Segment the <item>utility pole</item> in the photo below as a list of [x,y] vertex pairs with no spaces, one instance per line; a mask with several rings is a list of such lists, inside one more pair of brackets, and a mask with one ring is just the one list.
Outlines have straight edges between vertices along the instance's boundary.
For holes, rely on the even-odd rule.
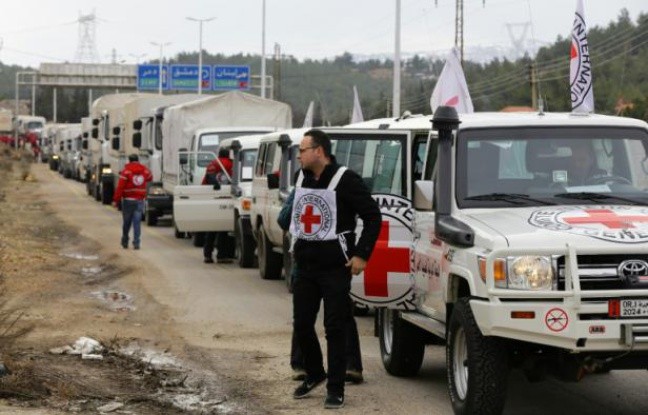
[[281,63],[282,65],[281,47],[279,43],[275,43],[274,48],[274,99],[281,101]]
[[262,34],[261,57],[261,97],[266,99],[266,67],[265,44],[266,18],[266,1],[262,0]]
[[155,46],[159,46],[160,50],[158,76],[159,77],[158,84],[158,91],[159,95],[162,95],[163,76],[162,72],[163,64],[163,52],[164,46],[167,46],[171,44],[171,42],[160,43],[156,42],[150,42],[151,44]]
[[463,0],[456,0],[456,8],[455,31],[455,45],[460,52],[460,56],[461,66],[464,67],[464,4]]
[[536,67],[535,63],[531,63],[529,66],[530,75],[529,73],[531,90],[532,108],[537,111],[538,95],[537,76],[536,71]]
[[401,80],[400,71],[401,67],[400,56],[400,38],[401,16],[401,0],[396,0],[396,6],[395,37],[395,50],[394,57],[393,80],[393,103],[392,114],[396,117],[400,115],[400,98]]
[[189,17],[187,17],[187,20],[194,21],[199,23],[199,44],[198,67],[198,95],[202,95],[202,53],[203,49],[202,44],[203,23],[208,22],[216,18],[212,17],[205,19],[200,19]]

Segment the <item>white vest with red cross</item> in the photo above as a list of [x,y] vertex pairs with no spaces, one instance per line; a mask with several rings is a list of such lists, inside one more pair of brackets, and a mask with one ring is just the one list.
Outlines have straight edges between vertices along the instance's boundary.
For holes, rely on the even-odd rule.
[[337,223],[337,215],[336,188],[342,176],[347,169],[346,167],[340,167],[334,175],[326,189],[321,189],[303,188],[302,184],[304,177],[302,172],[300,172],[295,185],[295,196],[293,206],[290,230],[291,235],[296,239],[300,239],[310,241],[323,241],[340,239],[336,233]]

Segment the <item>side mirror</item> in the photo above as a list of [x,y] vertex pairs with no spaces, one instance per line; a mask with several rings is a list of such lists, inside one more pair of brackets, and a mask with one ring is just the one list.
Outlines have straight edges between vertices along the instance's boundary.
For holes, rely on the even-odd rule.
[[82,143],[82,148],[83,150],[87,150],[88,148],[88,142],[87,140],[83,140]]
[[133,129],[136,130],[141,130],[143,124],[141,120],[136,120],[134,121],[133,122]]
[[132,143],[132,144],[134,148],[141,148],[142,139],[142,135],[141,132],[135,132],[134,134],[133,132]]
[[98,126],[99,124],[99,120],[98,118],[94,118],[93,120],[92,118],[92,125],[94,126]]
[[433,181],[417,180],[414,185],[414,207],[416,210],[427,211],[431,211],[433,206],[433,193],[434,185]]
[[93,128],[91,132],[91,137],[95,139],[98,139],[98,132],[99,134],[98,128]]
[[279,187],[279,175],[276,173],[271,173],[267,174],[267,179],[268,189],[272,190],[273,189],[278,189]]
[[84,138],[88,138],[88,132],[83,132],[82,137]]
[[180,153],[179,156],[179,164],[182,165],[187,165],[188,163],[188,154],[184,153]]
[[115,127],[114,126],[112,130],[113,134],[114,135],[119,135],[121,131],[121,128],[118,126]]
[[120,141],[119,137],[113,137],[111,144],[113,150],[118,151],[119,151],[120,147]]
[[220,183],[216,182],[213,185],[213,190],[217,190],[215,191],[221,190],[221,186]]

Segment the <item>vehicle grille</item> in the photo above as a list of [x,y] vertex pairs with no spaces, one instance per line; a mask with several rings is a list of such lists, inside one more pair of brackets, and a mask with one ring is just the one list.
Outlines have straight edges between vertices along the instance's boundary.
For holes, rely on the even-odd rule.
[[[622,289],[643,289],[648,288],[648,284],[642,286],[638,285],[633,286],[627,282],[625,278],[620,275],[618,269],[620,264],[624,261],[634,259],[648,261],[648,255],[579,255],[577,258],[579,269],[581,288],[583,290],[599,290]],[[565,286],[565,257],[561,256],[557,258],[556,263],[558,274],[558,290],[564,290]]]

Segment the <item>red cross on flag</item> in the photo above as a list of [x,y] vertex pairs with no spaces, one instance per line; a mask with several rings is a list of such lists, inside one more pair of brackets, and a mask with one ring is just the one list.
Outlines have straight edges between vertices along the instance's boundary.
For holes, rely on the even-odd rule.
[[430,101],[431,108],[433,114],[438,106],[450,106],[455,107],[458,113],[473,113],[474,109],[468,89],[465,77],[458,55],[458,50],[454,47],[448,55],[443,69],[438,79],[432,94]]
[[577,0],[577,4],[572,33],[572,37],[570,63],[570,88],[572,107],[572,112],[579,113],[594,113],[593,83],[592,78],[592,70],[587,35],[587,29],[584,16],[582,0]]

